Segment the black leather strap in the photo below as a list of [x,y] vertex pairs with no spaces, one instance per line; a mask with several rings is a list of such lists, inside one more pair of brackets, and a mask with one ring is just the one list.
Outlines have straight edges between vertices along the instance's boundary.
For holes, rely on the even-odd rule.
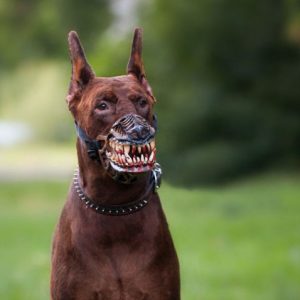
[[101,147],[100,142],[95,140],[90,139],[84,130],[75,122],[75,126],[77,134],[78,137],[86,144],[87,148],[87,152],[89,157],[93,160],[100,161],[98,150],[102,148]]

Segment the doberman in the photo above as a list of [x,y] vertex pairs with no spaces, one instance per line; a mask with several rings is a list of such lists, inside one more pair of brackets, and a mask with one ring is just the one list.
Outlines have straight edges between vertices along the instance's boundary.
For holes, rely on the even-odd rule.
[[135,29],[131,52],[126,75],[111,77],[96,77],[87,61],[77,33],[71,30],[68,38],[72,69],[72,74],[67,99],[67,104],[74,118],[78,137],[77,142],[78,166],[54,236],[52,254],[51,293],[52,300],[175,300],[180,299],[179,264],[166,219],[156,190],[160,182],[161,169],[156,160],[155,134],[156,130],[156,118],[153,112],[153,106],[156,101],[145,75],[142,57],[142,30]]

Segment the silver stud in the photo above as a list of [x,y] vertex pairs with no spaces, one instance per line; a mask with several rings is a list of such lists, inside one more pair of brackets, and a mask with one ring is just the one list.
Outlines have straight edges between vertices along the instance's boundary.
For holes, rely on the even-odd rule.
[[97,212],[99,210],[99,206],[98,206],[95,208]]
[[143,207],[143,203],[140,203],[139,206],[142,207]]
[[105,212],[105,209],[104,208],[100,211]]
[[135,209],[138,209],[138,206],[135,206]]
[[110,210],[107,212],[110,214],[113,212]]
[[149,202],[147,200],[143,200],[143,201],[145,204]]
[[114,212],[117,214],[120,212],[117,210]]
[[90,208],[93,208],[94,206],[93,202],[91,205],[90,203]]

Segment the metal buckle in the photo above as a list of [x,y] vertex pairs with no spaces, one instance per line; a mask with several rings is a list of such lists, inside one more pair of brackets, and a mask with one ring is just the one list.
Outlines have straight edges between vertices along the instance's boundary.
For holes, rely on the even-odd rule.
[[152,171],[152,174],[154,178],[154,191],[158,190],[160,188],[161,184],[162,171],[161,167],[159,163],[155,163],[154,167]]

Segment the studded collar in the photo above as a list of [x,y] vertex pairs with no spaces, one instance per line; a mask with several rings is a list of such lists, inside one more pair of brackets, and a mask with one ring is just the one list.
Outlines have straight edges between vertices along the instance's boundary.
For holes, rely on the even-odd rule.
[[73,182],[74,187],[80,199],[86,206],[86,207],[91,209],[95,212],[101,214],[111,216],[119,216],[132,214],[140,210],[148,204],[149,200],[149,195],[155,192],[160,187],[161,181],[161,177],[162,173],[160,165],[156,163],[154,168],[151,172],[150,182],[149,183],[146,192],[137,200],[122,204],[117,204],[111,205],[94,203],[96,202],[90,198],[84,193],[83,189],[80,184],[79,179],[79,169],[75,170]]

